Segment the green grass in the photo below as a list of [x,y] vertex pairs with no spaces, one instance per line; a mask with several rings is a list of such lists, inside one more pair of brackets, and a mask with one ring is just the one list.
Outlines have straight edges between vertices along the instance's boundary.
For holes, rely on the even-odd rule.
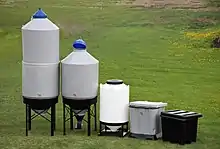
[[220,1],[218,0],[208,0],[208,5],[213,6],[220,7]]
[[[46,0],[42,0],[32,1],[11,1],[10,7],[0,3],[0,66],[1,70],[0,77],[0,148],[3,149],[42,149],[46,148],[57,149],[65,148],[90,149],[101,149],[105,148],[130,149],[138,148],[149,149],[181,148],[190,149],[220,149],[220,82],[219,76],[220,72],[220,53],[219,49],[212,49],[207,46],[196,46],[194,47],[188,46],[191,41],[185,39],[183,33],[186,31],[201,31],[219,28],[219,13],[213,12],[195,12],[186,10],[153,9],[135,8],[131,8],[124,6],[117,6],[112,2],[108,0],[102,0],[103,3],[102,8],[98,7],[91,7],[97,0]],[[22,59],[21,38],[21,34],[20,30],[21,26],[27,22],[38,7],[42,7],[47,13],[52,21],[59,25],[61,29],[61,38],[60,49],[62,58],[72,51],[71,45],[73,41],[81,36],[88,43],[88,51],[98,59],[100,60],[100,82],[105,82],[105,80],[112,78],[119,78],[124,80],[131,88],[130,101],[139,100],[161,101],[169,103],[167,109],[182,109],[194,111],[202,113],[205,116],[199,120],[198,136],[197,143],[189,145],[181,146],[160,141],[149,141],[126,138],[106,137],[98,137],[95,131],[90,138],[86,136],[86,131],[78,132],[71,132],[67,126],[67,136],[62,136],[62,108],[61,99],[57,107],[57,129],[54,137],[49,137],[49,132],[50,128],[49,123],[41,119],[34,120],[32,130],[29,137],[25,137],[25,107],[22,102],[21,93],[21,63]],[[210,23],[204,22],[195,22],[195,18],[207,18],[207,17],[215,21]]]

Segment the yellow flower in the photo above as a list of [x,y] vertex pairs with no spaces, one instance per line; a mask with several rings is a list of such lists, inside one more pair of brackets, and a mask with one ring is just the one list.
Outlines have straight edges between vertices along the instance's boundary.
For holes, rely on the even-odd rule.
[[220,35],[220,30],[216,30],[218,31],[214,31],[202,33],[191,32],[187,32],[186,31],[185,36],[190,38],[197,39],[205,38],[214,37],[218,35]]

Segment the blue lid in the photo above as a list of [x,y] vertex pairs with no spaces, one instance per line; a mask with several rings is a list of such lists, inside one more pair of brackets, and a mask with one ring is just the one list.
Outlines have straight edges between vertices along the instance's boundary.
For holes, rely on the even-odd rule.
[[85,41],[81,40],[83,39],[79,39],[75,41],[74,40],[73,46],[75,49],[79,49],[82,50],[86,49],[86,45]]
[[33,16],[33,18],[47,18],[47,16],[45,12],[40,8],[39,7],[38,12],[37,10]]

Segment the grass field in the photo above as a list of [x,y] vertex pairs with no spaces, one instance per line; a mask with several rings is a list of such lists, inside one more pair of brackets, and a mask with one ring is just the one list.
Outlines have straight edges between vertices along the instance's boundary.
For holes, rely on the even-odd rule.
[[[210,48],[210,40],[211,32],[219,31],[220,23],[220,14],[211,10],[205,11],[197,9],[196,11],[183,9],[160,9],[137,7],[133,7],[122,5],[115,5],[116,1],[104,0],[40,0],[36,1],[32,0],[16,0],[12,1],[6,0],[0,0],[0,104],[0,149],[60,149],[65,148],[74,149],[110,149],[114,148],[121,149],[173,149],[177,148],[190,149],[220,149],[220,50]],[[21,63],[22,59],[21,38],[21,34],[20,30],[21,26],[27,22],[38,7],[42,7],[52,21],[61,28],[61,38],[60,49],[62,58],[72,51],[72,42],[81,36],[88,44],[88,51],[100,61],[100,82],[105,82],[105,80],[112,78],[118,78],[122,79],[131,86],[130,101],[139,100],[161,101],[169,103],[167,109],[182,109],[194,111],[202,113],[204,117],[200,119],[199,123],[197,143],[189,145],[181,146],[160,141],[147,141],[127,138],[105,137],[98,137],[95,131],[90,138],[86,136],[86,131],[78,132],[71,132],[68,127],[66,136],[62,136],[62,108],[61,99],[57,107],[57,129],[54,137],[49,137],[49,132],[50,128],[49,123],[41,119],[35,120],[33,122],[32,130],[29,137],[25,137],[25,107],[22,102],[21,93]],[[199,38],[186,37],[186,35],[192,35]]]

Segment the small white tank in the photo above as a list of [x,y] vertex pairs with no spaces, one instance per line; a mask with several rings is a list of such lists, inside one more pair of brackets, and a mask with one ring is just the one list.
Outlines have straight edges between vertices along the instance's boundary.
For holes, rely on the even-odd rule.
[[110,123],[123,123],[128,122],[129,116],[128,118],[129,106],[129,85],[124,84],[122,80],[109,80],[104,84],[100,84],[100,120],[101,122]]
[[59,28],[48,19],[47,20],[47,16],[40,8],[32,17],[31,21],[30,21],[22,27],[22,37],[23,57],[23,61],[27,62],[28,63],[59,63]]
[[22,93],[24,97],[32,99],[45,99],[54,98],[58,96],[59,94],[59,63],[50,64],[36,63],[27,63],[23,61],[22,64]]
[[68,99],[77,99],[75,100],[91,99],[97,96],[98,86],[99,66],[99,61],[97,60],[91,55],[87,52],[86,48],[86,44],[82,39],[78,39],[73,43],[73,47],[76,49],[65,58],[61,61],[61,69],[62,77],[61,75],[62,83],[62,89],[61,87],[62,92],[62,96]]

